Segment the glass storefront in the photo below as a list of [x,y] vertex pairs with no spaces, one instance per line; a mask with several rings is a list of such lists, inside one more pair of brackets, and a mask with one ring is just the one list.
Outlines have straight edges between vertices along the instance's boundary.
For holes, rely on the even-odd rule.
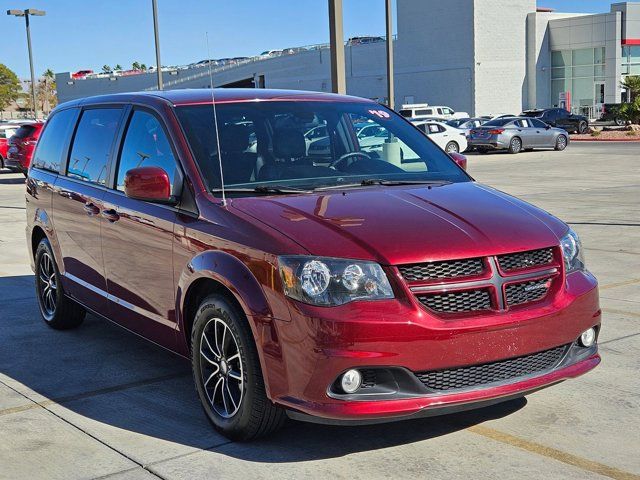
[[626,45],[622,47],[622,75],[640,75],[640,45]]
[[583,49],[552,51],[551,92],[551,100],[554,105],[558,103],[560,92],[571,92],[572,106],[591,106],[603,100],[600,94],[600,87],[605,79],[605,47]]

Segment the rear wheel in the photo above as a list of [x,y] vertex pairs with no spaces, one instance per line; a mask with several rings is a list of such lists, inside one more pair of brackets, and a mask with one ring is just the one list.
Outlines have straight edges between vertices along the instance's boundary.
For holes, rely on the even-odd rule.
[[615,125],[620,126],[624,126],[625,124],[625,120],[621,118],[617,117],[614,120]]
[[286,418],[284,410],[273,404],[267,397],[257,351],[249,325],[243,314],[223,295],[211,295],[202,302],[196,314],[192,332],[192,366],[196,388],[204,410],[209,420],[218,431],[229,438],[235,440],[246,441],[270,434],[282,426]]
[[35,278],[36,293],[42,317],[46,324],[53,328],[62,330],[74,328],[80,325],[84,320],[86,313],[85,309],[72,300],[65,296],[60,280],[60,276],[49,241],[45,238],[40,241],[36,251],[35,258],[36,273]]
[[451,141],[447,143],[445,147],[445,152],[448,153],[459,153],[459,146],[456,142],[452,141]]
[[581,134],[586,134],[588,131],[589,127],[587,122],[585,121],[580,121],[578,125],[578,133]]
[[564,150],[567,146],[567,137],[564,135],[559,135],[556,140],[555,147],[554,147],[556,151],[560,151]]
[[522,143],[520,138],[518,137],[513,137],[509,145],[509,153],[514,154],[516,154],[520,152],[522,148]]

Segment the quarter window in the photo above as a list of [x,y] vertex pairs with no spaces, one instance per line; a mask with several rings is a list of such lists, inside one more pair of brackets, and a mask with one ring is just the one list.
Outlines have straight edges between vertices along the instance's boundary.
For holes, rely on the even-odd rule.
[[107,173],[107,166],[110,152],[118,127],[121,112],[120,108],[99,108],[84,111],[79,123],[74,140],[66,176],[102,185],[106,185]]
[[77,110],[71,109],[58,112],[49,119],[44,130],[39,139],[33,161],[33,167],[55,172],[59,172],[63,151],[73,124],[72,124]]
[[128,126],[120,156],[116,186],[118,190],[124,191],[124,181],[126,172],[134,168],[151,166],[163,168],[168,174],[172,188],[173,188],[176,171],[176,162],[168,139],[158,119],[152,114],[142,111],[134,111]]

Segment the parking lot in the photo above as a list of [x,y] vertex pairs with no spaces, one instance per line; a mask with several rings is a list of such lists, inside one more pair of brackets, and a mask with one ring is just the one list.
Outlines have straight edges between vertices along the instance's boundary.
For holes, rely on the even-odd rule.
[[565,152],[469,155],[469,171],[477,180],[531,202],[567,221],[581,235],[589,267],[599,279],[603,319],[600,347],[603,360],[599,368],[581,378],[549,388],[520,400],[463,414],[367,427],[332,427],[292,422],[274,437],[249,444],[233,443],[211,430],[194,391],[189,364],[127,332],[90,315],[80,329],[64,332],[51,330],[39,319],[25,243],[24,176],[0,172],[0,479],[153,478],[356,478],[509,479],[521,478],[576,479],[604,478],[640,479],[640,197],[640,143],[619,144],[596,142],[571,144]]

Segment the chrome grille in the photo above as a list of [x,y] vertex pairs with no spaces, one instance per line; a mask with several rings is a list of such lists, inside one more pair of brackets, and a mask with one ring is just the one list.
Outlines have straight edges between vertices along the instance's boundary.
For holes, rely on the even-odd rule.
[[549,289],[550,279],[546,278],[544,279],[536,280],[515,284],[510,284],[505,287],[505,291],[506,303],[512,306],[537,301],[545,297]]
[[506,272],[527,268],[552,264],[554,260],[553,251],[552,247],[543,249],[529,251],[503,255],[498,256],[497,258],[501,269]]
[[416,373],[417,378],[429,389],[437,391],[443,391],[469,388],[496,382],[502,382],[545,371],[555,367],[561,360],[567,347],[560,346],[542,352],[495,362],[452,369]]
[[417,297],[420,302],[431,310],[442,313],[454,313],[490,310],[492,307],[491,295],[487,289],[479,289],[477,290],[470,290],[455,292],[417,295]]
[[448,261],[441,261],[399,266],[399,270],[405,280],[410,281],[430,280],[472,276],[481,274],[484,270],[484,265],[481,258],[468,259]]

